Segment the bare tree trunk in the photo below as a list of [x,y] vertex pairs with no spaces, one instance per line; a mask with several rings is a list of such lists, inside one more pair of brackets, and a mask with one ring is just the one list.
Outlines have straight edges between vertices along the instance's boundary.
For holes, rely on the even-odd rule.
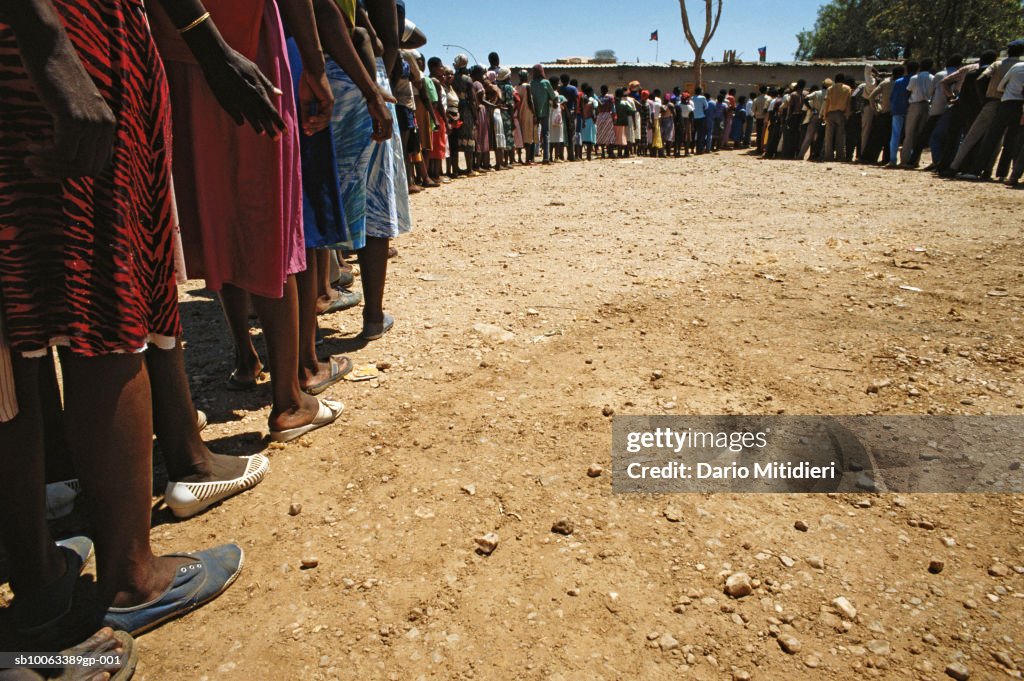
[[702,87],[702,57],[707,47],[717,30],[722,12],[723,0],[717,0],[717,8],[713,7],[715,0],[704,0],[705,8],[705,28],[703,38],[698,42],[691,28],[688,10],[686,6],[686,0],[679,0],[683,26],[685,36],[695,55],[694,69],[695,87]]

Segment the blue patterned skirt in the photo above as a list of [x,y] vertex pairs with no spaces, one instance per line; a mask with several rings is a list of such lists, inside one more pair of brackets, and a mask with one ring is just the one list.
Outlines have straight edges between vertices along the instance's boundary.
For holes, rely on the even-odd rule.
[[[398,122],[393,105],[387,104],[394,120],[392,139],[381,143],[372,141],[373,125],[362,93],[348,75],[332,60],[327,58],[327,74],[335,99],[331,125],[345,215],[351,240],[338,246],[347,250],[356,250],[364,247],[366,237],[393,238],[412,230],[407,179]],[[382,90],[391,93],[382,59],[377,59],[377,81]]]

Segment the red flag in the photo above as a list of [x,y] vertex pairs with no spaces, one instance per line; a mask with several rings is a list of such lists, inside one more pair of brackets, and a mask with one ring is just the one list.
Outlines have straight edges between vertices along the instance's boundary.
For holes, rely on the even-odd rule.
[[659,40],[658,31],[656,30],[650,34],[650,41],[657,41]]

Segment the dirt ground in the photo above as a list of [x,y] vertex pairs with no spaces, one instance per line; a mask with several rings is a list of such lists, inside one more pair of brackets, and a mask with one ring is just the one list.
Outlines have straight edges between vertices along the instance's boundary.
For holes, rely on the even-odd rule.
[[[951,663],[963,664],[973,679],[1021,678],[1024,657],[1024,497],[1011,495],[612,495],[610,476],[587,477],[592,462],[610,469],[611,408],[618,414],[1024,414],[1021,334],[1024,288],[1023,194],[995,185],[938,182],[928,174],[839,165],[760,161],[739,152],[682,160],[642,159],[519,169],[458,182],[413,197],[415,233],[401,240],[389,274],[388,307],[397,320],[393,333],[370,345],[358,344],[359,310],[323,318],[328,351],[387,368],[374,383],[344,383],[327,394],[347,404],[340,423],[288,446],[268,448],[272,469],[259,487],[185,523],[161,515],[153,537],[160,551],[182,551],[234,540],[246,549],[244,574],[219,601],[141,638],[141,679],[721,679],[941,679]],[[269,392],[240,397],[223,389],[232,356],[217,305],[201,287],[182,288],[192,389],[212,421],[205,435],[217,452],[263,451]],[[724,574],[746,571],[757,588],[736,601],[723,594]],[[474,536],[497,532],[501,543],[489,557],[475,553]],[[563,518],[576,526],[570,537],[550,531]],[[842,595],[858,612],[844,614],[831,602]],[[931,560],[945,562],[941,574],[928,573]],[[312,556],[318,567],[299,569]]]

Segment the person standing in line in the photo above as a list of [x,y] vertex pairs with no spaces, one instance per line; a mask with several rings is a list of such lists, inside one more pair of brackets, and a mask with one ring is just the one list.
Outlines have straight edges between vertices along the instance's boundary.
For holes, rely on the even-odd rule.
[[863,101],[862,105],[860,142],[857,163],[867,163],[865,156],[869,149],[872,129],[876,111],[871,99],[878,85],[877,72],[872,65],[866,65],[864,71],[864,82],[860,90],[860,96]]
[[801,128],[805,115],[805,98],[804,89],[807,83],[802,79],[792,85],[792,90],[785,106],[783,125],[783,159],[797,159],[802,140],[800,134]]
[[995,50],[985,50],[980,56],[977,63],[965,65],[944,79],[942,85],[943,92],[951,103],[952,113],[950,128],[946,136],[942,158],[938,165],[937,171],[940,177],[949,178],[957,174],[951,167],[958,154],[961,146],[985,104],[985,94],[990,78],[988,67],[999,58]]
[[704,95],[701,87],[696,87],[694,96],[690,99],[693,107],[694,134],[696,137],[696,150],[697,156],[708,152],[708,125],[712,119],[708,116],[709,103],[707,99]]
[[564,72],[560,77],[560,86],[557,91],[565,98],[563,117],[564,124],[563,128],[568,148],[568,160],[572,162],[578,160],[574,141],[579,103],[579,89],[570,83],[570,76]]
[[539,143],[543,149],[543,164],[550,164],[551,160],[550,139],[550,118],[551,110],[558,105],[558,98],[546,76],[543,67],[540,63],[533,65],[530,89],[536,117],[540,124],[540,136]]
[[933,59],[927,58],[921,61],[919,70],[909,81],[907,86],[908,98],[908,108],[906,122],[904,143],[902,151],[901,164],[904,169],[911,169],[916,168],[918,163],[915,156],[919,156],[919,149],[918,145],[927,123],[933,89],[934,76],[931,72],[934,64]]
[[[816,85],[811,85],[810,93],[806,98],[805,115],[803,121],[804,136],[799,150],[797,154],[798,159],[806,159],[811,162],[821,160],[815,152],[816,140],[821,136],[821,117],[820,112],[824,103],[825,91]],[[831,79],[825,79],[825,88],[830,87],[832,83]]]
[[836,77],[832,85],[826,93],[823,108],[823,114],[826,124],[823,160],[829,162],[834,160],[845,161],[846,157],[846,121],[851,109],[852,89],[846,84],[844,74],[840,73]]
[[756,92],[750,92],[745,99],[744,111],[745,119],[745,125],[742,144],[742,148],[749,148],[752,142],[755,124],[754,113],[754,102],[757,96]]
[[943,82],[947,76],[959,69],[962,63],[962,57],[958,55],[952,55],[946,60],[944,69],[936,74],[932,84],[931,103],[929,109],[929,122],[926,129],[927,142],[931,153],[931,161],[924,171],[936,170],[943,154],[943,147],[952,116],[949,100],[943,91]]
[[872,103],[875,108],[874,120],[868,149],[865,155],[868,163],[874,164],[879,162],[879,155],[881,155],[881,163],[887,165],[890,161],[890,151],[889,142],[891,137],[892,123],[892,99],[891,95],[895,81],[903,75],[904,71],[903,66],[895,66],[890,76],[884,78],[872,92]]
[[909,105],[909,94],[908,90],[910,78],[917,74],[918,65],[915,61],[907,62],[906,73],[897,77],[894,69],[892,89],[890,95],[890,104],[892,115],[892,127],[889,142],[889,161],[886,167],[893,168],[898,167],[899,151],[904,134],[905,123]]
[[974,180],[982,176],[986,164],[990,170],[991,165],[986,157],[984,141],[996,115],[1001,99],[998,90],[998,85],[1007,72],[1019,61],[1024,53],[1024,40],[1017,40],[1007,45],[1007,57],[1001,60],[996,60],[985,69],[979,77],[979,82],[983,81],[987,83],[984,95],[984,103],[963,140],[949,169],[949,173],[956,174],[963,170],[957,178],[961,179]]
[[758,156],[764,153],[765,137],[765,130],[767,118],[767,109],[771,99],[768,94],[768,86],[760,86],[758,95],[753,104],[753,113],[755,121],[756,133],[756,152]]
[[517,109],[518,127],[521,131],[521,137],[525,150],[525,165],[532,166],[535,161],[538,141],[537,132],[538,123],[535,112],[535,108],[529,78],[529,74],[525,69],[519,71],[519,84],[516,89],[518,96]]

